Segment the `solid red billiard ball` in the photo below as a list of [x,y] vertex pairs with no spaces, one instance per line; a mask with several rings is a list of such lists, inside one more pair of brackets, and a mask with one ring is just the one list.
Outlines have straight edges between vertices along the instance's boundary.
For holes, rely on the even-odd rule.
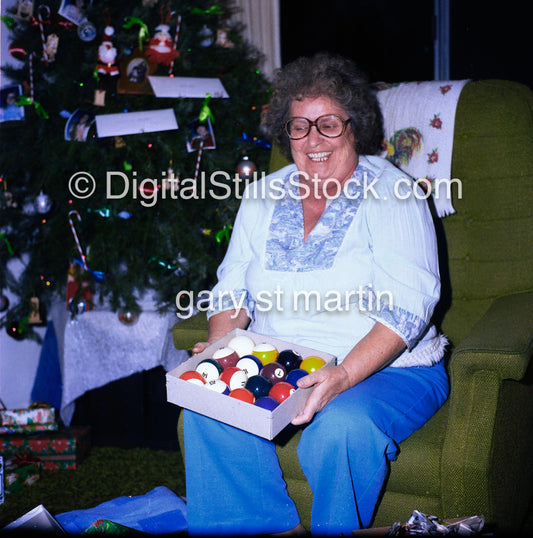
[[204,359],[198,364],[195,370],[201,374],[206,381],[210,381],[218,378],[223,370],[222,366],[214,359]]
[[198,372],[193,370],[189,370],[180,375],[180,379],[199,385],[205,385],[206,382],[203,376]]
[[212,358],[216,360],[224,369],[230,367],[234,367],[239,359],[239,356],[236,351],[231,348],[227,347],[219,348],[213,353]]
[[256,356],[252,355],[245,355],[239,359],[236,366],[241,369],[246,373],[249,378],[254,375],[258,375],[263,366],[262,362]]
[[252,349],[252,354],[260,359],[263,365],[275,361],[278,355],[277,349],[271,344],[266,342],[257,345]]
[[249,336],[245,335],[236,335],[228,342],[227,347],[231,348],[237,353],[240,358],[251,353],[255,343]]
[[236,367],[229,367],[224,370],[220,375],[220,380],[227,384],[231,390],[244,387],[247,381],[247,377],[246,373],[242,370]]
[[308,375],[309,372],[299,368],[293,370],[288,373],[285,381],[297,388],[297,381],[301,378],[307,375]]
[[284,366],[288,372],[294,369],[299,368],[301,363],[303,359],[302,355],[298,352],[290,349],[286,349],[281,351],[277,357],[276,361]]
[[230,393],[230,389],[226,383],[219,379],[215,379],[215,380],[208,381],[205,386],[209,389],[219,393],[220,394],[227,395]]
[[325,365],[325,361],[321,358],[317,356],[308,356],[300,363],[300,368],[310,373],[311,373],[319,369]]
[[269,392],[269,396],[273,397],[277,402],[281,403],[287,399],[296,389],[290,384],[286,382],[280,382],[275,384]]
[[253,404],[255,400],[255,399],[253,395],[250,391],[245,388],[236,388],[229,393],[229,396],[243,401],[249,403]]
[[272,411],[273,410],[279,405],[279,402],[270,396],[264,396],[259,398],[258,398],[255,403],[256,406]]
[[273,385],[286,379],[287,372],[284,366],[276,362],[272,362],[266,364],[261,370],[260,374],[269,380]]
[[261,375],[254,375],[247,380],[245,387],[247,389],[253,394],[256,399],[265,396],[267,396],[273,384],[265,377]]

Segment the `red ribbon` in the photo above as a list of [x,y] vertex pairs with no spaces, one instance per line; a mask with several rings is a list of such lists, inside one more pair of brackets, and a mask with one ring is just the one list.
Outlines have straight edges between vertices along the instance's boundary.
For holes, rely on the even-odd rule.
[[26,452],[21,452],[16,454],[15,457],[15,463],[17,466],[21,466],[25,465],[38,463],[40,462],[39,458],[38,458],[29,451],[24,451]]
[[[43,19],[42,24],[46,25],[61,26],[59,27],[71,28],[77,26],[73,23],[68,21],[53,21],[49,19]],[[39,26],[40,22],[36,17],[32,16],[30,20],[30,24],[33,26]]]

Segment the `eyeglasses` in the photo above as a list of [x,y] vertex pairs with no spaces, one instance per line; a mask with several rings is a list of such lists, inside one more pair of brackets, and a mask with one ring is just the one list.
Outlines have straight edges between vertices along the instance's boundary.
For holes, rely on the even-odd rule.
[[312,126],[316,127],[318,132],[322,135],[329,138],[335,138],[340,136],[343,134],[350,119],[344,120],[335,115],[324,115],[313,121],[306,118],[300,117],[289,118],[284,125],[284,128],[289,138],[293,140],[298,140],[304,138],[309,135]]

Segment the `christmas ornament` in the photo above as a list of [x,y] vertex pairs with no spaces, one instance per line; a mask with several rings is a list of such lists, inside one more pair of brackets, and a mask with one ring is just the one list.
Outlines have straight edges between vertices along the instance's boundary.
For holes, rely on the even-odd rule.
[[0,312],[2,312],[6,311],[9,307],[9,301],[8,297],[2,294],[0,296]]
[[216,44],[224,48],[234,48],[234,43],[230,40],[229,36],[230,32],[230,27],[225,27],[223,28],[219,28],[217,31]]
[[[177,44],[178,42],[181,25],[181,15],[178,15],[173,45],[174,48],[177,52]],[[174,60],[176,59],[172,59],[169,66],[169,75],[172,76],[174,65]]]
[[77,32],[78,36],[81,40],[85,42],[89,42],[93,41],[96,37],[97,31],[95,26],[91,21],[86,20],[81,23],[78,27]]
[[26,335],[27,331],[26,322],[27,324],[27,318],[20,321],[12,321],[7,323],[6,328],[6,333],[14,339],[19,341],[24,339]]
[[87,311],[87,304],[85,300],[81,297],[74,297],[69,301],[68,306],[69,310],[73,316],[79,315]]
[[44,19],[49,20],[50,18],[50,9],[47,5],[41,4],[38,8],[38,21],[43,52],[42,59],[48,67],[49,61],[49,55],[47,50],[45,33],[44,30],[44,25],[43,23]]
[[68,218],[70,226],[77,248],[80,255],[82,264],[85,270],[88,271],[88,267],[85,254],[84,253],[76,230],[72,219],[73,215],[77,217],[78,221],[81,221],[81,217],[78,211],[73,210],[68,213]]
[[116,64],[117,49],[113,45],[111,37],[114,33],[114,27],[107,25],[104,30],[104,37],[101,44],[98,49],[97,73],[104,75],[115,76],[119,74],[119,70]]
[[170,65],[179,54],[177,50],[175,50],[173,41],[170,35],[170,28],[168,24],[170,17],[170,13],[167,17],[167,22],[163,22],[155,28],[156,32],[153,38],[151,38],[146,49],[146,58],[151,61],[158,64]]
[[41,189],[39,194],[36,198],[34,203],[36,211],[41,214],[45,214],[49,212],[52,206],[52,202],[50,198],[46,193],[45,195]]
[[213,32],[205,23],[199,32],[197,33],[200,38],[199,46],[206,48],[212,45],[214,41],[213,34]]
[[28,324],[39,326],[42,326],[46,324],[46,319],[44,309],[42,305],[37,297],[32,297],[30,300],[31,305],[31,309],[30,314],[28,318]]
[[24,21],[28,21],[32,18],[33,14],[34,2],[31,0],[18,0],[17,11],[13,16],[18,19]]
[[250,178],[257,169],[257,168],[254,162],[250,160],[249,156],[244,155],[241,160],[237,165],[236,169],[237,173],[241,179],[246,179]]
[[138,322],[139,318],[139,314],[135,312],[125,308],[119,310],[118,315],[118,320],[123,324],[129,326],[133,325]]
[[25,47],[20,43],[16,41],[14,41],[9,45],[8,50],[9,54],[15,59],[19,60],[20,61],[24,61],[27,54]]
[[141,51],[143,50],[143,45],[144,41],[148,38],[148,28],[146,24],[140,19],[137,17],[130,16],[125,18],[125,23],[122,28],[128,29],[137,24],[139,25],[138,46]]
[[35,53],[31,53],[29,56],[29,62],[30,96],[23,95],[18,97],[15,102],[20,106],[33,105],[38,116],[47,119],[50,117],[39,102],[35,101],[34,96],[34,71],[33,60],[35,56]]
[[[0,208],[6,209],[11,208],[15,209],[18,205],[11,192],[7,190],[7,181],[0,179],[0,185],[3,185],[3,189],[0,193]],[[1,238],[3,234],[0,234]]]
[[0,239],[5,243],[7,250],[10,255],[14,255],[14,251],[9,241],[4,232],[0,232]]
[[166,177],[162,181],[162,187],[165,191],[169,190],[173,193],[176,192],[179,187],[179,174],[177,174],[172,167],[172,161],[170,161],[169,166],[166,173]]
[[53,33],[49,35],[48,34],[45,45],[43,49],[43,56],[42,60],[44,61],[46,56],[48,62],[52,62],[55,61],[55,57],[57,53],[59,41],[58,34]]

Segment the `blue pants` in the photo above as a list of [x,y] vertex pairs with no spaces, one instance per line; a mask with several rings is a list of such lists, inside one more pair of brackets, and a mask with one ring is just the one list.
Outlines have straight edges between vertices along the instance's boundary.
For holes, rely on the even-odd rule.
[[[386,368],[336,397],[303,430],[298,449],[298,457],[314,496],[310,531],[319,535],[338,535],[369,526],[388,472],[388,461],[397,458],[399,443],[424,424],[444,402],[448,394],[448,380],[442,362],[432,367]],[[299,523],[298,511],[287,493],[273,442],[264,439],[184,409],[184,423],[188,529],[190,535],[245,534],[265,534],[289,530]]]

